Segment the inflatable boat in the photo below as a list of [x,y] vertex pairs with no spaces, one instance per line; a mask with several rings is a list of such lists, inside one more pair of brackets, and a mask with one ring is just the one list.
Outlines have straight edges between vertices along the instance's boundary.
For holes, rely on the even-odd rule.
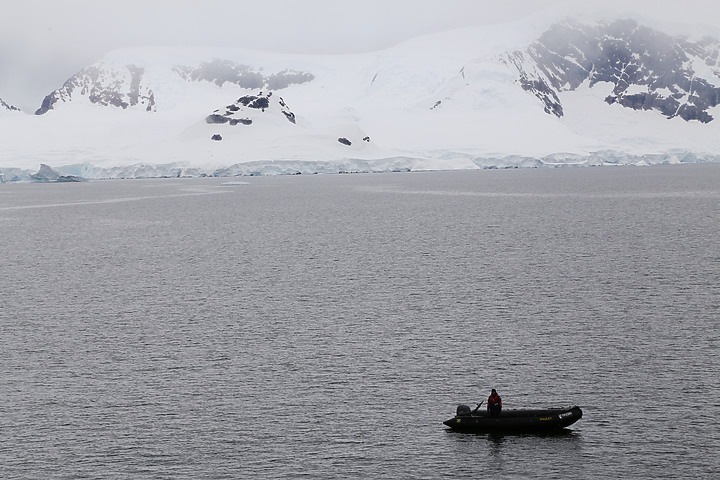
[[561,408],[504,410],[494,416],[486,411],[480,411],[479,407],[472,411],[468,405],[458,405],[456,416],[443,422],[447,426],[456,431],[474,433],[545,433],[561,431],[579,420],[582,416],[582,410],[577,406]]

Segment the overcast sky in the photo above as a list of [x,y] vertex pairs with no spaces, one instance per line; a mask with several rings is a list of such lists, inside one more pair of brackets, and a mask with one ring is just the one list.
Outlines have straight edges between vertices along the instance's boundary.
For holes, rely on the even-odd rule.
[[414,36],[461,27],[506,22],[552,8],[556,10],[573,10],[583,6],[621,12],[644,11],[669,21],[711,23],[720,23],[720,2],[713,0],[408,0],[51,0],[2,0],[3,21],[0,27],[0,98],[29,112],[39,107],[43,97],[81,69],[97,61],[109,50],[126,46],[162,45],[175,46],[232,46],[288,53],[350,53],[371,51],[387,47]]

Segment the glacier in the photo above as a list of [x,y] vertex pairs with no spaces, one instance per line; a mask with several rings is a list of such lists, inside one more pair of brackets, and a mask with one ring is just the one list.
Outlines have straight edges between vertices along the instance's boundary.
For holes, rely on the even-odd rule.
[[[235,49],[130,48],[113,51],[46,96],[35,115],[0,107],[0,129],[3,133],[0,180],[33,181],[38,179],[38,165],[52,166],[57,175],[85,179],[167,177],[277,175],[501,168],[676,164],[720,162],[720,107],[712,99],[720,90],[720,69],[715,62],[720,43],[707,37],[695,43],[632,23],[624,23],[628,32],[619,34],[617,21],[585,26],[571,23],[575,36],[568,36],[564,50],[546,54],[549,43],[557,41],[557,22],[544,25],[545,36],[527,19],[510,24],[467,28],[418,37],[382,51],[348,55],[291,55]],[[680,44],[681,76],[676,65],[669,66],[677,75],[672,82],[651,84],[650,80],[666,74],[655,61],[658,46],[638,39],[658,39],[674,53]],[[670,115],[652,108],[659,98],[696,115]],[[621,62],[623,76],[630,70],[644,74],[616,80],[614,62]],[[588,55],[602,55],[603,77],[598,76],[600,62]],[[638,103],[638,92],[644,93],[647,104]]]

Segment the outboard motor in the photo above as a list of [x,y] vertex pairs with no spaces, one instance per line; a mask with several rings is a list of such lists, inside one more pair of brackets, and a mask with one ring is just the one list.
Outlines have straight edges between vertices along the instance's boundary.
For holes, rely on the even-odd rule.
[[458,405],[456,413],[456,416],[471,416],[471,408],[467,405]]

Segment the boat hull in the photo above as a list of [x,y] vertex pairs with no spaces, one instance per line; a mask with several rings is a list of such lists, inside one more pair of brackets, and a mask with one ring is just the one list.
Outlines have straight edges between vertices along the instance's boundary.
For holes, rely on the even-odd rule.
[[456,431],[474,433],[544,433],[562,430],[578,421],[582,416],[582,410],[577,406],[536,410],[512,410],[504,411],[494,417],[487,412],[474,412],[468,415],[458,415],[442,423]]

